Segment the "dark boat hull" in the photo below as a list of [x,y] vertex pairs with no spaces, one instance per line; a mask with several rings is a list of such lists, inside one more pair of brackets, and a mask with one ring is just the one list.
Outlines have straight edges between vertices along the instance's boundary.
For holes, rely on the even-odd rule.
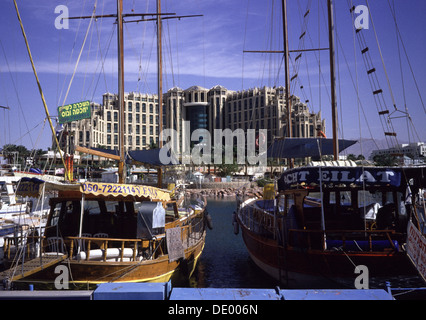
[[293,248],[286,248],[278,245],[276,240],[260,236],[246,228],[244,224],[240,223],[243,239],[250,256],[256,265],[269,275],[284,285],[290,287],[305,287],[310,288],[339,286],[343,284],[353,286],[355,280],[359,275],[355,271],[356,266],[367,266],[369,278],[382,278],[387,279],[394,276],[412,276],[417,274],[405,253],[392,251],[376,252],[345,252],[341,250],[305,250]]

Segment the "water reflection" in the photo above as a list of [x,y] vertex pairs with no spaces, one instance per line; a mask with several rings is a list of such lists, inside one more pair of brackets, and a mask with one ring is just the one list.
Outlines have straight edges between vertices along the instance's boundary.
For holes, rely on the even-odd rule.
[[241,234],[235,235],[233,231],[232,220],[232,215],[236,208],[236,203],[235,198],[228,198],[221,199],[209,198],[207,208],[213,220],[213,230],[208,230],[207,233],[205,248],[197,268],[190,281],[190,286],[201,288],[206,287],[225,288],[273,288],[277,283],[272,279],[261,271],[251,260],[248,254],[242,239]]

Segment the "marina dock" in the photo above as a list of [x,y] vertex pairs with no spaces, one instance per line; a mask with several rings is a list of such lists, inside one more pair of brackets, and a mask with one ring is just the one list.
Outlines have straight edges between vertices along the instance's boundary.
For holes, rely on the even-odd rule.
[[165,283],[107,283],[99,285],[97,289],[77,291],[71,290],[33,291],[29,290],[25,291],[0,291],[0,300],[148,300],[173,301],[177,300],[190,301],[212,301],[216,300],[229,301],[245,301],[249,300],[256,301],[303,300],[394,300],[390,290],[377,289],[361,290],[350,289],[346,290],[283,290],[278,288],[272,289],[252,289],[230,288],[173,288],[170,282]]

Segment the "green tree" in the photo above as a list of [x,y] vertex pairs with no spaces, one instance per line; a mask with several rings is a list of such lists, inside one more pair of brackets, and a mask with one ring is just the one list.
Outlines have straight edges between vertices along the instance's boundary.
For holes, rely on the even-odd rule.
[[398,160],[395,156],[387,155],[377,155],[373,157],[373,160],[376,166],[394,166],[398,165]]
[[157,143],[156,143],[152,140],[149,145],[148,148],[151,149],[157,149],[158,147]]

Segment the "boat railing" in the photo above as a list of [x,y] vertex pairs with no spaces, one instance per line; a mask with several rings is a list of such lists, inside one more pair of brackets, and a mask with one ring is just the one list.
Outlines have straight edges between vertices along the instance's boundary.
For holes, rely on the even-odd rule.
[[254,232],[259,233],[273,237],[275,237],[276,231],[276,226],[274,216],[274,214],[251,205],[247,205],[240,208],[240,219],[248,229]]
[[[151,239],[131,239],[88,237],[67,237],[68,244],[70,255],[73,259],[90,261],[89,260],[105,261],[104,262],[113,260],[122,262],[125,261],[137,261],[140,259],[150,259],[156,256],[160,256],[167,253],[166,243],[165,245],[166,233],[156,235]],[[191,223],[180,227],[181,231],[181,241],[185,249],[193,245],[203,237],[204,223],[203,219],[190,219]],[[144,258],[142,258],[142,253],[145,253]]]
[[[72,236],[64,237],[51,235],[47,237],[33,234],[18,236],[10,236],[4,238],[4,258],[10,261],[15,260],[17,256],[26,260],[35,258],[41,255],[60,255],[67,254],[71,259],[85,260],[108,261],[136,261],[139,259],[150,259],[167,253],[166,238],[166,233],[154,235],[151,239],[134,239],[112,238],[105,234],[101,238],[98,233],[94,235]],[[189,219],[185,225],[178,224],[173,226],[181,228],[181,239],[184,249],[191,247],[204,236],[204,220],[202,216]]]
[[21,257],[23,257],[27,259],[31,259],[39,256],[40,252],[39,244],[44,237],[35,235],[25,235],[23,236],[10,236],[4,238],[4,244],[3,248],[4,254],[4,258],[8,260],[13,259],[19,253]]
[[397,240],[393,236],[397,233],[393,230],[323,230],[289,229],[288,232],[288,247],[298,248],[302,248],[310,250],[316,249],[327,250],[360,251],[367,251],[371,252],[376,251],[381,251],[388,250],[399,251],[399,245]]
[[[95,258],[105,262],[113,255],[116,260],[121,262],[125,260],[136,261],[138,254],[138,248],[141,247],[147,249],[151,244],[159,241],[154,241],[139,239],[100,238],[98,237],[77,237],[67,237],[69,244],[70,257],[74,257],[75,259],[88,261],[92,258]],[[114,251],[113,249],[118,249]]]

